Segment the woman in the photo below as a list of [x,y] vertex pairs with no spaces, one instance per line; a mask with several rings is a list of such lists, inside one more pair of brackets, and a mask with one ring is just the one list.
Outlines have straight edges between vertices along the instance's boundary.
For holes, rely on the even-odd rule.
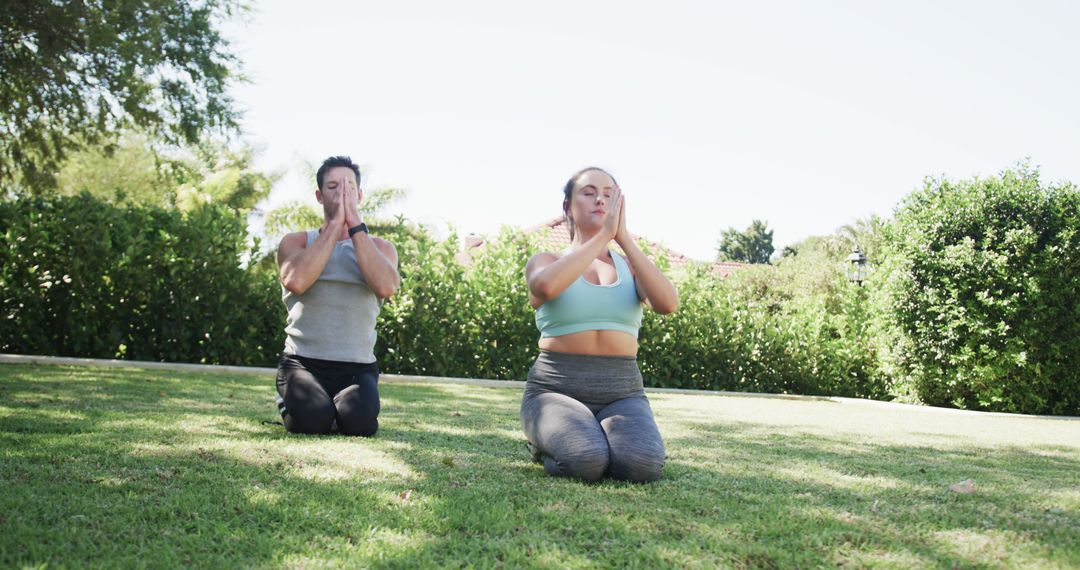
[[[531,258],[525,268],[531,305],[537,309],[536,323],[540,333],[540,354],[529,373],[521,408],[522,427],[538,462],[542,462],[547,473],[593,481],[605,476],[630,481],[652,481],[661,478],[664,458],[664,446],[643,389],[642,379],[636,360],[642,304],[664,315],[676,310],[679,301],[674,286],[637,247],[625,226],[625,198],[612,176],[601,169],[590,166],[571,177],[564,189],[563,211],[573,240],[569,249],[561,254],[541,252]],[[625,256],[609,251],[612,239],[623,249]]]

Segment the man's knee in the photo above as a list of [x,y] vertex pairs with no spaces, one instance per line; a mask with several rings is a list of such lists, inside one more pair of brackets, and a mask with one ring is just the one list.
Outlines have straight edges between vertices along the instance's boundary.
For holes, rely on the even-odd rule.
[[337,409],[338,423],[338,428],[341,433],[347,435],[370,437],[375,435],[378,429],[378,416],[380,409],[380,405],[377,394],[366,393],[357,386],[351,386],[341,392],[338,396],[335,403]]
[[367,416],[354,411],[348,414],[341,414],[338,418],[338,426],[339,432],[345,435],[370,437],[375,435],[379,426],[377,417]]
[[334,406],[329,402],[320,405],[309,402],[304,405],[288,407],[283,418],[286,429],[291,433],[324,434],[330,433],[335,416]]

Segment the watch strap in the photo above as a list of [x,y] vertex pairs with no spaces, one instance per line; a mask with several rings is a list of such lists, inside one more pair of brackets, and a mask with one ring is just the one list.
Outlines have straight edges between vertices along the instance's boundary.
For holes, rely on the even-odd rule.
[[357,225],[352,227],[348,229],[348,234],[350,238],[354,236],[357,233],[361,232],[366,233],[370,233],[367,226],[363,221]]

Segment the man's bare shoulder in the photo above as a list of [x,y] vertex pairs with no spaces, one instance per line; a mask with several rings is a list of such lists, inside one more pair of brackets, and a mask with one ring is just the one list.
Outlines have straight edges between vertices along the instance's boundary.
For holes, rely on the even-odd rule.
[[307,232],[292,232],[284,236],[279,243],[277,258],[278,257],[279,263],[286,259],[298,251],[306,248],[307,244]]
[[395,260],[397,255],[395,246],[388,240],[381,238],[372,236],[371,239],[376,248],[383,254],[389,256],[393,256]]
[[279,244],[279,251],[283,248],[305,248],[307,244],[307,232],[303,231],[298,232],[292,232],[285,235],[281,240]]

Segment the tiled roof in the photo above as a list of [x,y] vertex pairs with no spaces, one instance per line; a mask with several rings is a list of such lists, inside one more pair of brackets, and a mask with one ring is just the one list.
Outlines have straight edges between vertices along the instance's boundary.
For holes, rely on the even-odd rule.
[[[528,234],[545,232],[545,236],[541,243],[545,250],[557,252],[565,250],[572,244],[569,229],[564,218],[560,216],[538,225],[524,230]],[[663,245],[638,235],[630,234],[635,241],[644,239],[651,251],[655,253],[662,252],[667,256],[669,267],[673,270],[678,270],[692,260],[683,254],[675,251]],[[739,269],[745,267],[746,264],[731,262],[714,262],[713,267],[713,273],[721,277],[727,277]],[[475,236],[468,236],[465,241],[465,250],[483,246],[484,239]],[[460,257],[463,261],[469,257],[467,253]]]

